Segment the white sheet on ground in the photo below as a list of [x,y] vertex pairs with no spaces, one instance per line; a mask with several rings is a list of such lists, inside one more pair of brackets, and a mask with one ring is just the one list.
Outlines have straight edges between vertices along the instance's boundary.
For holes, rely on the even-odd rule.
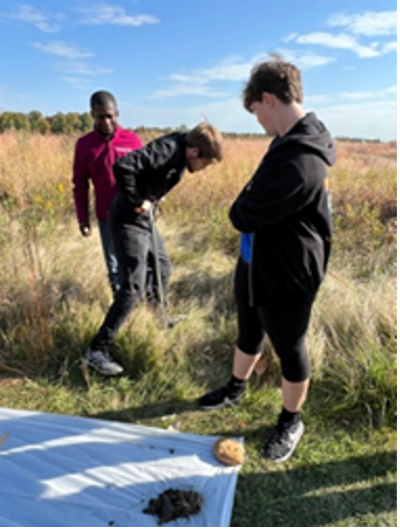
[[59,526],[80,527],[122,526],[129,527],[157,527],[157,517],[142,513],[151,498],[155,498],[168,488],[195,490],[203,496],[204,504],[200,513],[187,519],[180,518],[163,526],[188,527],[229,527],[239,467],[227,467],[219,463],[212,454],[212,446],[218,437],[196,435],[118,422],[0,408],[0,435],[7,433],[8,437],[0,448],[0,526],[39,527]]

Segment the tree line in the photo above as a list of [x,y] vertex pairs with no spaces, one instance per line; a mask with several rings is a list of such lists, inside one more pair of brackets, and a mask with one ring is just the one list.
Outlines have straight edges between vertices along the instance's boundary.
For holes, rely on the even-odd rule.
[[[42,134],[65,134],[69,135],[75,133],[85,134],[93,129],[93,120],[89,112],[79,113],[76,112],[64,113],[59,112],[51,116],[44,116],[40,111],[34,110],[27,114],[19,112],[6,112],[0,113],[0,134],[9,131],[24,131]],[[179,127],[174,129],[170,127],[162,128],[140,126],[134,129],[130,128],[139,134],[144,133],[153,132],[153,134],[167,134],[177,130],[185,132],[189,130],[184,124]]]
[[[76,112],[64,113],[59,112],[51,116],[45,116],[39,111],[35,110],[27,114],[18,112],[6,112],[0,113],[0,133],[12,130],[25,131],[42,134],[68,134],[79,133],[83,134],[89,132],[93,127],[93,121],[89,112],[79,113]],[[132,129],[140,135],[140,133],[146,133],[150,130],[155,134],[167,134],[175,130],[188,131],[187,125],[183,125],[174,129],[170,127],[163,128],[142,126]],[[224,137],[231,138],[256,139],[266,136],[262,133],[246,133],[224,132]],[[360,143],[381,143],[381,139],[369,139],[346,137],[335,137],[337,141]]]
[[34,110],[26,114],[18,112],[4,112],[0,114],[0,134],[9,130],[26,131],[42,134],[71,134],[75,132],[85,133],[92,129],[93,123],[90,113],[86,112],[81,114],[73,112],[65,114],[59,112],[52,116],[45,116],[39,111]]

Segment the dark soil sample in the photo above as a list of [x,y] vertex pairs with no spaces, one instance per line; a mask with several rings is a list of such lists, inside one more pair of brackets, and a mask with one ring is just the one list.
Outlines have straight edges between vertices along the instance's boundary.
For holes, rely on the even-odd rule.
[[144,513],[158,516],[158,524],[167,523],[178,518],[187,518],[191,515],[197,514],[201,509],[203,502],[202,496],[198,492],[175,489],[170,488],[163,492],[156,498],[150,500],[147,508],[143,510]]

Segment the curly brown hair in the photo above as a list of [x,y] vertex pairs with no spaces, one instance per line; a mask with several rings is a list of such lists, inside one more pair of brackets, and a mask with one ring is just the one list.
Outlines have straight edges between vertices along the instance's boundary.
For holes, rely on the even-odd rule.
[[253,67],[249,80],[243,91],[243,105],[250,112],[252,103],[262,100],[262,93],[267,92],[273,94],[281,101],[286,104],[294,102],[301,103],[303,99],[303,91],[300,70],[294,65],[288,62],[284,61],[280,55],[271,53],[271,60],[263,62]]

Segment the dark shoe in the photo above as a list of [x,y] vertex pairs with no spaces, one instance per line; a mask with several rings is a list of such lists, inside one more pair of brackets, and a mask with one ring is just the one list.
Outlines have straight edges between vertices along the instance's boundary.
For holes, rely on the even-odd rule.
[[294,423],[277,423],[276,431],[268,441],[264,447],[263,455],[277,463],[285,461],[290,458],[304,432],[304,423],[300,420]]
[[227,386],[210,392],[204,395],[198,399],[198,403],[202,409],[209,410],[218,409],[230,406],[235,404],[239,402],[243,395],[244,391],[238,394],[232,394],[229,390]]

